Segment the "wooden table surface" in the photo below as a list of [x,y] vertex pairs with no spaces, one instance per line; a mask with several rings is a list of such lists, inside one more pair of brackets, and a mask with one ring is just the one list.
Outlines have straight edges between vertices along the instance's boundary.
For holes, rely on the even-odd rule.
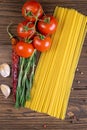
[[[72,130],[76,129],[79,130],[87,130],[87,35],[84,43],[83,48],[83,49],[81,54],[79,63],[78,65],[79,71],[77,72],[76,73],[73,85],[73,88],[70,97],[67,113],[72,112],[75,114],[74,119],[72,119],[68,116],[66,114],[66,119],[63,121],[60,120],[49,116],[47,115],[38,113],[28,109],[23,108],[19,109],[15,109],[14,106],[13,97],[11,93],[11,96],[7,99],[5,99],[0,90],[0,130],[45,130],[43,129],[50,130]],[[24,19],[23,18],[21,14],[21,10],[22,6],[25,1],[26,0],[0,0],[0,64],[3,63],[7,62],[10,66],[11,64],[11,46],[8,35],[7,36],[6,28],[9,23],[13,21],[16,25],[17,24]],[[42,4],[45,11],[47,13],[53,14],[54,9],[56,5],[65,7],[74,8],[86,15],[87,15],[87,0],[40,0],[38,1]],[[2,83],[10,85],[10,87],[12,87],[11,82],[11,76],[7,78],[2,78],[0,75],[0,84],[2,84]],[[83,74],[81,73],[82,71],[83,73]],[[80,83],[78,82],[79,80],[80,82]]]

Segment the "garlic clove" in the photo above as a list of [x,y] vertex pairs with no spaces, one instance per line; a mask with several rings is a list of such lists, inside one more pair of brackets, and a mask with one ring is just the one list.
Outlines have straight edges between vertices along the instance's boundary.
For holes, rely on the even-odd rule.
[[2,64],[0,66],[0,74],[4,77],[8,77],[10,74],[10,66],[6,63]]
[[2,84],[1,83],[0,88],[2,92],[6,99],[7,97],[8,99],[9,94],[10,96],[11,91],[10,87],[4,84]]

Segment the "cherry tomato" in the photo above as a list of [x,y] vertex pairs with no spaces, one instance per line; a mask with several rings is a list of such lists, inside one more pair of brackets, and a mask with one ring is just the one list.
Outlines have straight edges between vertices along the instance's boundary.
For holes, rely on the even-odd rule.
[[41,5],[39,5],[41,4],[35,1],[28,1],[30,2],[26,2],[23,6],[22,10],[22,14],[25,18],[26,19],[30,21],[34,21],[37,19],[35,17],[37,16],[39,19],[43,14],[43,10]]
[[21,41],[17,43],[15,49],[15,50],[17,54],[17,55],[22,57],[27,58],[31,56],[34,50],[33,45],[31,44],[29,44]]
[[42,52],[46,51],[50,48],[51,44],[51,40],[50,36],[45,36],[47,37],[41,36],[35,36],[33,40],[33,44],[36,49]]
[[57,20],[52,16],[43,16],[42,18],[38,23],[38,29],[41,33],[45,35],[49,34],[53,34],[55,32],[57,25]]
[[26,21],[23,22],[18,24],[17,29],[18,36],[22,37],[23,38],[27,38],[27,37],[31,38],[34,34],[35,32],[35,28],[33,23]]

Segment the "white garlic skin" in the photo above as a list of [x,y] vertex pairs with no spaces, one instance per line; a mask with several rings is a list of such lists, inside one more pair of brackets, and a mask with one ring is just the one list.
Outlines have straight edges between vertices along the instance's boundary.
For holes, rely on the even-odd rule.
[[9,94],[10,96],[11,91],[10,87],[4,84],[2,84],[1,83],[0,88],[2,92],[6,99],[7,97],[8,99]]
[[10,74],[10,66],[6,63],[4,63],[0,65],[0,73],[2,77],[8,77]]

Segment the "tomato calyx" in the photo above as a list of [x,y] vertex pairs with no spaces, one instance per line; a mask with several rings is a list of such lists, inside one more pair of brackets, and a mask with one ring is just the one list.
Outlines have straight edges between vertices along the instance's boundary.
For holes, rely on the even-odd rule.
[[50,17],[48,17],[43,20],[45,23],[50,23]]
[[44,40],[46,36],[45,36],[38,32],[36,32],[36,35],[39,36],[40,39],[43,40]]
[[38,19],[38,15],[39,11],[38,11],[37,15],[33,15],[35,14],[30,11],[25,10],[25,16],[33,18],[35,18],[36,21]]
[[39,19],[37,20],[45,23],[50,23],[51,19],[50,17],[48,17],[44,18],[43,20],[41,19]]
[[34,15],[31,11],[27,11],[25,8],[25,16],[29,16],[33,17]]
[[28,27],[31,26],[32,22],[28,22],[27,24],[23,26],[23,29],[25,32],[31,30],[35,30],[35,26],[33,27]]
[[29,38],[25,38],[25,40],[24,41],[29,44],[31,44],[33,40],[32,40]]
[[24,31],[28,31],[32,29],[30,28],[29,30],[28,26],[24,26],[23,29]]
[[39,38],[42,40],[46,39],[45,38],[45,36],[43,35],[39,35]]
[[[36,21],[35,22],[40,20],[38,17],[39,12],[40,14],[40,8],[38,11],[36,15],[33,15],[35,14],[30,11],[27,11],[25,8],[25,16],[33,18],[35,18]],[[44,21],[45,23],[49,23],[50,21],[50,17],[46,18]]]

